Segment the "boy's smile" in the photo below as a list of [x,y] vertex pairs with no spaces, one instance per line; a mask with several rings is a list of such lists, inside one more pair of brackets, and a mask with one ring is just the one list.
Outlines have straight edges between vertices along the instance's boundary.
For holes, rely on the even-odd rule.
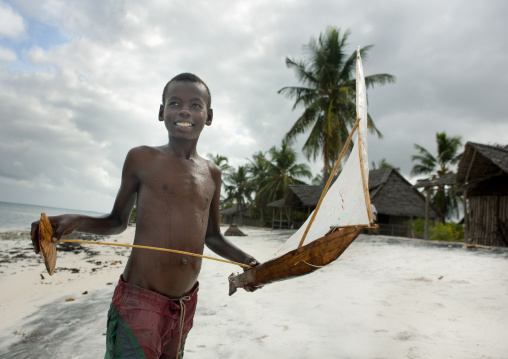
[[164,104],[160,106],[159,116],[159,120],[164,122],[170,137],[192,140],[197,140],[205,125],[210,125],[212,121],[213,111],[207,107],[208,97],[205,86],[198,82],[176,81],[169,85],[166,91],[166,99]]
[[176,122],[176,126],[181,127],[191,127],[194,125],[188,122],[184,122],[178,121],[180,122]]

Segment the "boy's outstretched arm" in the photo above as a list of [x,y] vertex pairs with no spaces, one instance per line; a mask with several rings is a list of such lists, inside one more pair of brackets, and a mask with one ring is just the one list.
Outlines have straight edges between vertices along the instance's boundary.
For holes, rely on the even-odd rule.
[[[62,236],[67,235],[75,231],[79,231],[104,235],[121,233],[126,229],[131,212],[134,205],[139,184],[138,170],[143,160],[143,148],[134,148],[128,153],[123,166],[121,184],[112,210],[110,214],[100,217],[93,217],[84,215],[68,214],[48,217],[54,230],[52,241],[57,242]],[[40,252],[38,234],[39,221],[34,221],[31,226],[31,239],[36,253]]]
[[258,265],[260,263],[252,256],[243,251],[225,238],[220,231],[220,218],[219,207],[221,183],[221,171],[216,165],[210,165],[213,180],[216,188],[211,202],[207,229],[205,243],[213,252],[229,260],[254,266]]

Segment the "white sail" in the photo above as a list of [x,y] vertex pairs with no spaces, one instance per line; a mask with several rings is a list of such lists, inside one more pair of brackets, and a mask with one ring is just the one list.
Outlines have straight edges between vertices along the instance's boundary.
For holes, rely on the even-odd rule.
[[[358,119],[360,118],[358,129],[354,138],[354,146],[340,175],[329,189],[321,204],[320,208],[308,232],[303,245],[307,244],[323,236],[330,231],[330,226],[344,226],[361,225],[368,226],[370,222],[367,201],[370,207],[370,201],[364,191],[360,161],[360,147],[363,153],[363,165],[367,181],[369,172],[367,150],[367,111],[366,88],[359,48],[357,54],[356,102]],[[312,217],[312,214],[294,235],[293,234],[277,252],[276,255],[286,253],[297,248]],[[361,141],[361,146],[359,146],[359,137]]]

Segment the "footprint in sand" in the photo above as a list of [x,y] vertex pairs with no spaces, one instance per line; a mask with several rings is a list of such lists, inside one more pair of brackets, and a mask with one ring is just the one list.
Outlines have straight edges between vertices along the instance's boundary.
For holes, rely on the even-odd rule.
[[263,336],[255,338],[252,340],[254,341],[261,344],[264,343],[263,340],[264,339],[268,337],[268,335],[263,335]]
[[396,340],[402,341],[406,341],[410,340],[414,338],[414,334],[410,332],[406,331],[405,331],[397,334],[394,338]]

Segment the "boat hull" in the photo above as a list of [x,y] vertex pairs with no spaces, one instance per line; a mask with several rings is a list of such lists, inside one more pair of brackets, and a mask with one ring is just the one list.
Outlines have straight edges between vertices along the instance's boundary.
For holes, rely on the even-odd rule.
[[239,287],[257,287],[271,283],[284,280],[303,275],[308,274],[332,262],[338,258],[356,238],[363,230],[365,226],[357,226],[338,229],[308,244],[262,264],[239,274],[232,273],[229,277],[229,295],[234,294]]

